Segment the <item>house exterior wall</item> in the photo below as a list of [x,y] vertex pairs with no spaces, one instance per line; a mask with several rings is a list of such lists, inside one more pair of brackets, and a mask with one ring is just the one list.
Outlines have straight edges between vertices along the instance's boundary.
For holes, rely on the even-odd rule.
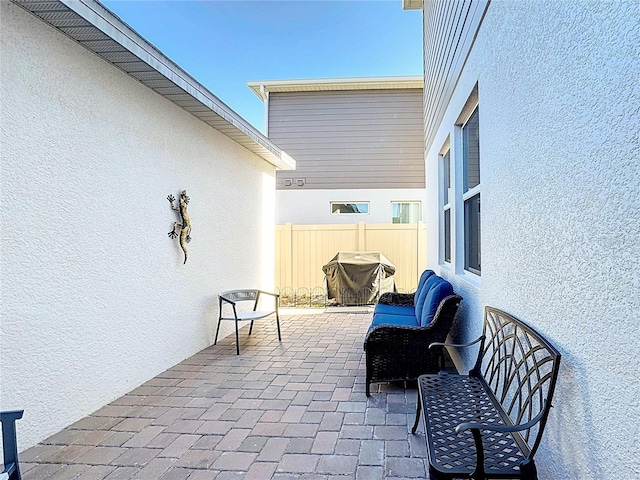
[[[424,189],[313,189],[309,190],[299,189],[292,190],[277,190],[276,224],[281,225],[288,223],[299,225],[316,224],[351,224],[363,221],[367,223],[392,223],[392,202],[420,202],[421,208],[424,202]],[[331,202],[343,202],[347,203],[360,202],[369,202],[369,214],[332,214],[331,207]],[[293,171],[288,174],[297,174]]]
[[[278,172],[277,177],[277,190],[415,188],[424,188],[423,135],[421,107],[422,103],[422,89],[400,89],[396,90],[366,90],[270,93],[268,103],[268,136],[297,160],[296,172]],[[284,179],[294,179],[292,186],[285,186]],[[304,186],[298,187],[295,179],[304,179]]]
[[425,36],[424,49],[424,62],[425,86],[423,107],[425,123],[425,138],[427,146],[433,141],[436,129],[442,120],[448,102],[455,89],[457,81],[467,58],[467,54],[475,38],[476,34],[490,0],[441,1],[425,1],[423,19],[428,19],[430,23],[424,25],[424,31],[430,34]]
[[[640,361],[638,318],[640,311],[638,253],[640,249],[640,149],[638,135],[640,94],[639,3],[631,1],[609,2],[515,2],[495,0],[491,2],[453,93],[426,149],[427,200],[425,222],[440,228],[428,228],[428,264],[453,283],[463,297],[462,314],[452,333],[455,340],[468,340],[480,333],[483,306],[490,305],[508,311],[538,329],[560,350],[563,356],[554,404],[537,458],[540,479],[616,479],[640,477],[639,445],[640,389],[633,376]],[[482,240],[482,277],[465,273],[462,264],[461,200],[454,203],[454,257],[451,265],[443,262],[439,153],[449,140],[456,163],[452,182],[460,184],[460,130],[454,125],[477,84],[479,106]],[[424,9],[425,38],[433,35],[433,20]],[[469,357],[457,359],[460,368],[469,367]],[[433,48],[425,39],[425,58],[433,54]],[[424,2],[430,9],[435,4],[464,2]]]
[[[121,72],[13,4],[0,2],[1,35],[2,251],[1,329],[2,343],[0,409],[25,409],[24,417],[19,423],[19,449],[23,450],[127,392],[213,342],[217,316],[217,293],[233,287],[273,287],[275,172],[272,165]],[[169,208],[167,194],[177,195],[187,188],[193,232],[186,266],[177,242],[166,235],[179,216]],[[221,335],[229,334],[233,325],[223,325]]]

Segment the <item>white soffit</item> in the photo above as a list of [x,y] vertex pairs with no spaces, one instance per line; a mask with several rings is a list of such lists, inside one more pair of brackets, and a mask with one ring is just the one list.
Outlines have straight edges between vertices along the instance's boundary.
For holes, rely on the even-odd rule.
[[295,170],[295,161],[208,90],[100,3],[94,0],[13,0],[11,1],[60,31],[100,57],[225,135],[280,169]]
[[411,76],[368,77],[354,78],[314,79],[295,80],[253,81],[247,83],[250,89],[260,98],[265,101],[270,93],[312,92],[325,91],[365,90],[404,89],[423,89],[423,78],[421,75]]

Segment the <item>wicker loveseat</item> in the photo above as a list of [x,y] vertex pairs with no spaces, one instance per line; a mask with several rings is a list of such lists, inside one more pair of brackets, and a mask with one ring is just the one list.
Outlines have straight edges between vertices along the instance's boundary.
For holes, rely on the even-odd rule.
[[374,382],[405,381],[414,381],[421,375],[427,373],[437,373],[441,365],[441,349],[428,349],[429,344],[436,342],[444,342],[450,330],[462,297],[455,294],[451,284],[428,269],[422,275],[415,294],[386,293],[381,296],[374,310],[372,323],[365,338],[364,347],[366,354],[366,395],[370,397],[370,384]]

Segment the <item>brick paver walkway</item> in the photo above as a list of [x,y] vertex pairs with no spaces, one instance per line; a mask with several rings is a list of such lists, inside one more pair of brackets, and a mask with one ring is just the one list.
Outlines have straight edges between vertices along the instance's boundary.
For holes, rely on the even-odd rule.
[[372,314],[354,313],[282,315],[282,343],[278,342],[275,327],[270,321],[256,323],[252,337],[248,337],[248,327],[241,331],[241,356],[236,355],[233,335],[202,351],[20,455],[24,480],[113,480],[128,479],[151,480],[304,479],[355,479],[364,480],[414,478],[426,478],[424,436],[409,433],[415,413],[416,391],[398,385],[374,384],[372,398],[365,397],[363,340]]

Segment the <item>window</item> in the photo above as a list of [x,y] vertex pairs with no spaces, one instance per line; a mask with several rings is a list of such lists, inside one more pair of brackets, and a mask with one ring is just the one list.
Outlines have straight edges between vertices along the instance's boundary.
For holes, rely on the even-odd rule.
[[342,202],[331,202],[331,214],[335,215],[348,214],[369,214],[369,202],[357,202],[352,203]]
[[479,136],[479,109],[477,106],[462,128],[463,184],[464,226],[464,269],[479,275],[481,271],[481,250],[480,183],[480,159]]
[[417,223],[420,219],[420,202],[392,202],[392,223],[397,224],[406,224]]
[[451,183],[451,152],[448,147],[446,151],[441,157],[441,169],[442,173],[441,182],[441,197],[443,213],[442,238],[443,258],[444,262],[451,263]]

